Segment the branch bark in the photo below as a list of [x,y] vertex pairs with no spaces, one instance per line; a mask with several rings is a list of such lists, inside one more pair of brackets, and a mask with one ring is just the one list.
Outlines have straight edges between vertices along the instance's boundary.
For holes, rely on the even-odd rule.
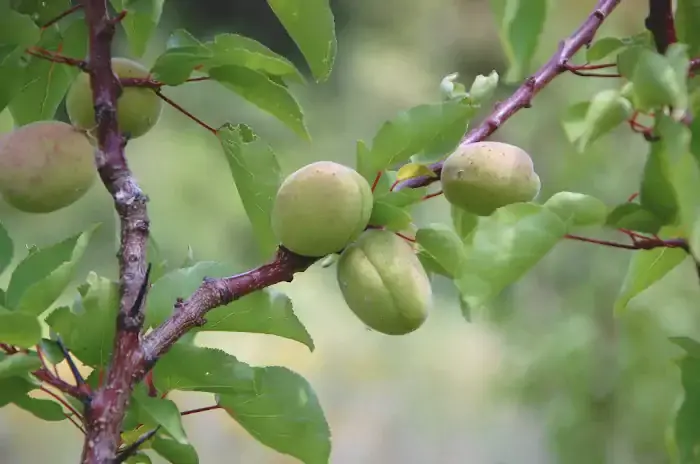
[[[178,300],[170,318],[142,339],[140,334],[143,322],[143,299],[140,290],[146,286],[146,245],[149,229],[145,195],[141,192],[128,167],[124,155],[125,141],[120,134],[117,121],[116,102],[122,88],[111,68],[111,45],[116,23],[121,17],[109,18],[105,0],[82,0],[90,33],[88,68],[96,111],[98,148],[96,152],[97,167],[104,184],[113,197],[121,223],[121,246],[119,254],[121,298],[112,358],[105,384],[97,390],[88,402],[85,415],[86,435],[82,459],[82,464],[112,464],[117,454],[122,423],[134,385],[140,382],[157,361],[191,328],[203,324],[208,311],[259,290],[284,281],[291,281],[296,273],[304,271],[318,259],[300,256],[280,247],[274,260],[246,273],[221,279],[207,279],[187,300]],[[477,127],[466,135],[462,143],[469,143],[485,139],[520,109],[528,107],[533,97],[555,77],[565,71],[565,65],[575,52],[591,41],[599,26],[621,0],[600,0],[585,22],[567,39],[560,44],[559,51],[534,75]],[[435,179],[420,178],[405,182],[396,188],[409,188],[427,185]],[[432,167],[439,174],[442,165],[438,163]]]
[[668,48],[670,44],[675,43],[677,39],[673,13],[672,0],[649,0],[649,13],[645,21],[645,26],[652,34],[658,52],[664,54]]
[[104,385],[97,389],[86,405],[85,416],[86,435],[81,461],[86,464],[106,464],[113,461],[120,439],[121,425],[138,371],[133,361],[141,352],[140,331],[144,320],[142,307],[133,307],[144,302],[138,297],[146,272],[146,249],[149,230],[149,222],[146,205],[147,199],[136,182],[127,164],[124,152],[126,141],[120,133],[117,117],[117,100],[123,90],[111,67],[112,54],[111,47],[117,23],[123,18],[123,14],[110,19],[106,0],[82,0],[86,21],[89,31],[89,49],[87,67],[89,73],[95,111],[97,146],[95,156],[97,169],[105,186],[112,196],[120,220],[121,242],[118,254],[120,281],[120,304],[112,358]]

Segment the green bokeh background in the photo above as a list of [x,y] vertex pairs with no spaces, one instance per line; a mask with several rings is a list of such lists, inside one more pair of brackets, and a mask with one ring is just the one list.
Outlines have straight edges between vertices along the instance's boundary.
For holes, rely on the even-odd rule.
[[[673,361],[679,353],[667,340],[668,335],[698,336],[700,321],[696,307],[700,297],[695,272],[687,262],[633,302],[625,316],[613,317],[612,306],[625,274],[630,252],[565,241],[490,307],[477,310],[471,323],[464,322],[450,282],[435,280],[436,308],[422,329],[406,337],[390,337],[366,330],[343,303],[332,270],[315,267],[279,289],[288,293],[317,345],[314,353],[293,342],[262,335],[208,334],[197,339],[203,344],[226,349],[252,365],[285,365],[305,375],[315,387],[333,432],[333,464],[377,463],[566,464],[654,464],[667,462],[665,436],[680,397],[679,373]],[[505,73],[505,63],[487,0],[348,0],[332,2],[338,21],[339,53],[329,82],[293,88],[305,109],[314,143],[301,142],[280,123],[213,83],[195,83],[165,91],[167,95],[211,125],[247,122],[273,146],[286,173],[321,158],[353,165],[356,139],[369,140],[384,120],[414,105],[437,100],[439,81],[456,70],[467,85],[476,74]],[[155,130],[128,145],[129,164],[148,195],[153,234],[171,261],[183,261],[190,245],[197,260],[222,260],[248,269],[262,261],[217,139],[169,107]],[[556,79],[527,109],[513,117],[493,138],[522,146],[531,153],[544,186],[539,202],[561,189],[593,194],[614,206],[636,191],[647,149],[643,140],[622,127],[583,154],[574,153],[558,121],[568,104],[588,98],[597,90],[616,85],[615,80],[589,79],[568,75]],[[115,278],[116,226],[111,199],[99,183],[85,198],[68,208],[49,215],[22,215],[0,202],[0,214],[23,256],[24,244],[50,244],[97,222],[103,222],[78,273],[81,281],[90,269]],[[163,49],[169,31],[183,26],[204,40],[219,32],[239,32],[252,36],[306,68],[296,50],[263,1],[168,1],[160,31],[142,61],[149,66]],[[44,423],[11,406],[0,410],[0,463],[77,463],[82,435],[67,422]],[[210,412],[183,419],[203,464],[296,462],[260,445],[222,412]],[[595,0],[555,0],[535,64],[541,65],[592,8]],[[643,28],[646,1],[623,2],[598,36],[634,34]],[[416,209],[417,224],[450,220],[445,199],[434,199]],[[211,403],[204,394],[174,396],[187,409]],[[621,239],[616,233],[592,230],[588,235]],[[515,87],[502,84],[497,98],[505,98]],[[6,132],[13,122],[2,114],[0,126]]]

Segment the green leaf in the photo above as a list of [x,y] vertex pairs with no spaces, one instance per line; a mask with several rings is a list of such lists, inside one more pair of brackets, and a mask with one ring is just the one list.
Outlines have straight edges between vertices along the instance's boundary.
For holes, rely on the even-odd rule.
[[369,224],[377,227],[382,226],[389,230],[396,232],[399,232],[409,227],[412,221],[412,217],[409,211],[405,208],[400,207],[380,201],[376,200],[374,202]]
[[157,397],[153,398],[148,396],[146,393],[140,394],[141,389],[132,396],[132,400],[138,405],[139,415],[140,420],[150,428],[160,425],[176,442],[182,445],[186,445],[189,443],[182,424],[180,412],[176,404],[171,400]]
[[8,45],[22,46],[27,47],[35,44],[40,39],[40,29],[30,16],[31,12],[19,11],[11,8],[8,1],[2,1],[0,4],[0,47],[4,48]]
[[62,337],[64,342],[74,355],[78,357],[82,362],[91,367],[97,367],[106,365],[112,352],[115,329],[115,323],[119,306],[119,287],[117,283],[91,272],[86,279],[88,286],[81,293],[80,301],[83,310],[80,314],[65,307],[55,309],[46,319],[47,324]]
[[297,134],[306,140],[310,140],[303,113],[299,103],[287,88],[275,82],[263,73],[239,66],[233,65],[211,68],[208,72],[210,77],[248,101],[274,116]]
[[450,209],[452,221],[455,230],[458,235],[463,241],[467,239],[478,224],[479,220],[479,216],[452,205],[451,204]]
[[642,250],[634,252],[629,264],[626,276],[614,305],[614,312],[619,315],[623,313],[630,301],[636,296],[660,280],[678,265],[687,257],[687,253],[683,250],[679,248],[664,248],[666,247],[649,250]]
[[[21,0],[17,1],[13,1],[12,5],[17,12],[30,16],[36,24],[40,26],[45,24],[57,17],[62,13],[70,8],[71,4],[70,0],[54,0],[50,1],[38,0]],[[0,11],[3,11],[3,6],[0,6]]]
[[419,228],[416,234],[416,242],[419,246],[419,254],[424,254],[429,258],[429,262],[438,266],[430,269],[448,277],[453,278],[457,275],[463,264],[468,258],[465,250],[465,246],[460,237],[454,230],[445,224],[437,223],[425,227]]
[[[313,351],[314,345],[310,336],[293,311],[291,300],[285,295],[273,289],[264,289],[245,296],[227,305],[208,312],[206,316],[207,322],[204,326],[193,329],[193,332],[204,331],[223,331],[257,333],[274,335],[303,343]],[[213,262],[200,262],[188,268],[177,269],[167,274],[153,285],[149,293],[146,314],[146,325],[153,327],[165,321],[173,311],[173,305],[178,297],[186,298],[199,287],[205,277],[217,278],[235,274],[232,269],[225,265]]]
[[[675,439],[680,455],[680,463],[696,463],[700,455],[700,435],[698,431],[698,417],[700,417],[700,359],[696,350],[694,349],[683,357],[678,363],[681,374],[681,382],[684,392],[684,399],[677,413],[675,421]],[[687,343],[679,344],[682,348],[687,349]],[[687,340],[697,345],[693,340]],[[671,341],[677,342],[672,338]]]
[[152,464],[152,460],[151,459],[148,455],[143,452],[138,452],[128,458],[125,462],[125,464]]
[[501,42],[510,65],[505,80],[509,83],[513,83],[526,77],[530,72],[531,63],[537,49],[540,36],[543,31],[549,7],[549,0],[491,0],[491,5],[496,21]]
[[587,61],[592,62],[600,61],[606,58],[615,52],[625,47],[625,44],[622,39],[615,37],[605,37],[594,42],[592,46],[586,50],[586,57]]
[[688,105],[688,94],[686,82],[689,65],[689,60],[687,56],[687,46],[683,44],[671,44],[665,57],[654,51],[645,48],[633,47],[620,54],[622,62],[617,66],[622,74],[633,82],[633,100],[636,108],[642,110],[652,110],[667,106],[672,106],[677,110],[685,110]]
[[[17,126],[22,126],[37,121],[53,119],[71,83],[80,71],[76,67],[58,64],[42,58],[32,57],[24,72],[22,91],[13,98],[9,105],[10,110]],[[60,55],[83,60],[87,51],[87,27],[84,20],[79,19],[72,22],[64,28],[49,28],[44,31],[37,45],[45,50],[54,51],[61,50]]]
[[167,50],[157,58],[151,69],[151,73],[154,79],[171,86],[177,86],[188,80],[195,68],[212,57],[213,53],[202,45],[198,46],[188,46],[173,48]]
[[579,193],[562,191],[555,194],[544,203],[544,207],[557,214],[565,223],[569,223],[573,226],[584,226],[601,225],[605,223],[608,213],[608,207],[600,200],[591,196]]
[[151,283],[153,283],[160,279],[168,270],[168,263],[164,256],[158,243],[155,239],[152,232],[149,236],[147,246],[147,256],[148,262],[152,263],[150,278]]
[[563,119],[563,123],[571,141],[578,152],[584,152],[589,145],[627,120],[633,115],[634,109],[631,102],[621,95],[619,90],[610,89],[602,91],[595,95],[590,103],[586,102],[576,104],[569,108]]
[[256,391],[256,380],[254,370],[247,364],[239,361],[233,356],[221,350],[201,347],[186,343],[178,342],[159,360],[153,370],[153,377],[156,388],[161,392],[168,392],[173,390],[194,391],[217,393],[252,393]]
[[137,57],[141,57],[145,53],[147,45],[160,21],[164,0],[110,0],[111,5],[117,12],[126,11],[126,16],[121,20],[121,24],[125,32],[127,40],[129,44],[131,53]]
[[34,398],[26,395],[18,396],[12,401],[15,405],[38,418],[47,421],[56,422],[66,420],[66,415],[61,406],[56,402],[52,400]]
[[696,0],[677,0],[674,20],[679,41],[689,45],[688,54],[691,56],[697,56],[700,52],[700,1]]
[[39,344],[44,357],[52,364],[57,364],[61,362],[65,359],[64,355],[57,342],[49,339],[43,338]]
[[[14,245],[12,240],[8,232],[0,221],[0,275],[4,271],[11,262],[14,256]],[[1,301],[0,304],[4,304]]]
[[[26,394],[35,388],[27,377],[8,377],[0,380],[0,407],[3,407],[13,402],[15,398]],[[0,360],[4,359],[5,357],[4,353],[0,355]]]
[[184,444],[179,443],[171,437],[163,433],[158,433],[153,439],[151,445],[154,451],[171,463],[174,464],[199,464],[199,458],[195,448],[189,444]]
[[4,355],[0,356],[0,379],[6,379],[12,377],[18,376],[20,377],[41,367],[41,362],[35,352],[25,353],[20,352],[10,355]]
[[292,79],[297,82],[304,82],[304,79],[292,62],[271,50],[256,40],[237,34],[221,34],[214,37],[214,40],[206,43],[207,48],[212,52],[212,58],[205,64],[205,68],[232,65],[240,66],[269,75]]
[[325,81],[329,76],[333,67],[337,51],[337,42],[335,32],[335,20],[328,0],[268,0],[269,5],[305,58],[317,82]]
[[646,209],[640,204],[627,202],[619,205],[610,212],[606,220],[606,225],[613,228],[617,229],[621,228],[643,233],[656,234],[660,230],[663,225],[663,221],[658,218],[650,211]]
[[401,113],[391,120],[384,123],[374,138],[371,151],[365,160],[367,166],[363,168],[363,172],[376,172],[381,171],[408,160],[411,156],[420,152],[444,135],[445,131],[453,131],[456,123],[465,125],[476,112],[477,108],[466,97],[459,100],[452,100],[440,103],[420,105]]
[[261,443],[277,451],[297,458],[306,464],[325,464],[329,462],[331,449],[330,430],[321,407],[313,390],[306,380],[297,374],[283,367],[254,368],[255,391],[219,395],[218,402],[236,421]]
[[244,208],[251,222],[261,254],[265,257],[272,256],[278,245],[278,241],[272,229],[271,222],[271,214],[277,192],[281,183],[281,170],[276,156],[271,147],[256,135],[251,128],[243,124],[235,125],[227,124],[218,129],[217,136],[222,147]]
[[0,306],[0,339],[4,343],[18,346],[22,348],[29,348],[34,346],[40,341],[42,332],[41,325],[36,315],[10,311]]
[[78,263],[82,257],[92,235],[98,226],[94,225],[82,233],[50,247],[28,255],[18,266],[13,273],[7,293],[7,304],[11,309],[37,316],[45,311],[63,292],[72,280]]
[[641,205],[661,220],[664,225],[671,224],[675,221],[678,211],[678,207],[674,188],[672,182],[671,161],[665,148],[663,141],[659,141],[650,144],[651,146],[645,167],[639,197]]
[[542,259],[558,242],[566,233],[566,225],[557,214],[542,206],[529,203],[517,203],[500,208],[491,216],[480,218],[478,224],[469,237],[466,247],[467,259],[460,268],[455,279],[455,284],[463,295],[464,301],[471,308],[480,307],[495,297],[506,287],[517,280]]
[[427,193],[427,187],[423,187],[419,188],[404,189],[388,192],[375,196],[375,198],[383,203],[399,207],[407,207],[421,202]]
[[3,84],[0,88],[0,111],[3,111],[7,106],[22,90],[25,83],[24,77],[29,58],[26,54],[24,48],[20,46],[19,47],[5,46],[0,45],[0,80]]

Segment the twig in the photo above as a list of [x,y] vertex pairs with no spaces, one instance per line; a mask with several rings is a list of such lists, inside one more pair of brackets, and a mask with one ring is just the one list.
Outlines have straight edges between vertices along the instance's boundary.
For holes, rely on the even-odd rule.
[[[169,84],[148,78],[121,78],[120,80],[122,87],[140,87],[151,88],[157,90]],[[207,81],[212,79],[208,76],[199,76],[201,77],[190,78],[184,81],[188,83]]]
[[64,393],[74,397],[82,401],[86,401],[87,396],[83,390],[62,380],[47,369],[42,368],[32,372],[32,374],[39,380],[59,390]]
[[78,411],[63,398],[58,395],[52,391],[45,387],[42,386],[38,388],[45,393],[46,393],[52,397],[57,401],[70,412],[74,416],[82,420],[82,417]]
[[140,336],[144,316],[142,310],[135,315],[130,314],[139,295],[146,271],[146,252],[149,233],[149,219],[147,213],[147,198],[139,187],[128,166],[124,153],[125,141],[119,129],[117,115],[117,100],[123,90],[111,67],[112,43],[117,23],[124,17],[125,11],[110,19],[106,0],[82,0],[89,34],[88,64],[97,128],[96,166],[104,185],[112,196],[121,224],[119,257],[120,295],[119,310],[112,357],[107,373],[105,382],[94,394],[85,409],[86,434],[81,461],[84,464],[107,464],[113,462],[119,442],[121,423],[124,417],[133,386],[135,372],[130,361],[134,356],[138,358],[141,349]]
[[[614,10],[619,4],[621,0],[599,0],[594,10],[572,35],[560,43],[558,52],[532,76],[527,79],[509,98],[498,105],[492,114],[482,121],[483,122],[465,135],[460,144],[464,145],[484,140],[500,127],[520,109],[529,108],[532,100],[536,94],[557,76],[567,71],[567,63],[580,49],[591,42],[595,34],[603,22]],[[422,187],[430,184],[439,178],[425,176],[415,177],[398,184],[397,189]],[[429,166],[436,174],[440,174],[442,167],[442,161]]]
[[83,8],[83,4],[77,4],[64,11],[43,25],[40,29],[44,30],[48,28],[56,23],[65,17]]
[[172,100],[164,95],[160,91],[156,91],[156,94],[165,102],[180,112],[199,125],[216,136],[217,130],[205,123],[201,120],[185,109],[177,103]]
[[122,450],[119,453],[113,461],[114,464],[119,464],[123,462],[136,453],[141,445],[150,439],[156,434],[160,427],[160,425],[155,428],[147,432],[142,435],[135,441],[127,447]]
[[64,344],[60,336],[57,335],[56,342],[64,357],[73,375],[76,382],[76,385],[80,391],[84,392],[86,396],[90,395],[91,391],[90,387],[86,383],[80,372],[74,362],[72,357],[70,353]]
[[182,416],[185,416],[203,412],[220,409],[223,409],[220,405],[216,404],[217,405],[208,406],[189,410],[183,411],[179,414]]
[[645,20],[645,26],[652,34],[657,49],[659,53],[664,54],[668,48],[670,44],[677,42],[676,32],[673,14],[672,0],[649,0],[649,14]]
[[689,253],[689,245],[683,238],[663,240],[658,238],[648,238],[644,237],[640,239],[637,237],[636,241],[632,244],[626,244],[615,242],[584,237],[575,235],[568,234],[564,237],[567,239],[600,245],[615,248],[631,250],[649,250],[657,248],[681,248]]

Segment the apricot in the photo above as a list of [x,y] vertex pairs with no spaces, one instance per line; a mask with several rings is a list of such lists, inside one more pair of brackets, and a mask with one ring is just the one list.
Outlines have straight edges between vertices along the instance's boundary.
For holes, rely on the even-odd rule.
[[480,216],[488,216],[497,209],[508,204],[532,201],[539,193],[541,186],[540,178],[534,170],[533,162],[528,153],[518,147],[500,142],[488,141],[461,145],[444,161],[441,176],[441,180],[445,198],[453,205]]
[[39,121],[20,127],[0,138],[0,193],[7,203],[19,210],[32,213],[46,213],[56,211],[73,203],[79,199],[90,189],[96,178],[96,170],[94,162],[94,149],[83,131],[77,129],[66,123],[58,121]]
[[337,264],[337,278],[341,292],[349,308],[364,324],[374,330],[389,335],[403,335],[415,331],[426,321],[432,302],[432,290],[428,276],[411,246],[393,233],[385,230],[371,229],[363,233],[357,240],[343,251]]
[[[128,87],[123,89],[117,103],[118,123],[121,132],[127,134],[132,138],[140,137],[152,129],[159,120],[163,105],[162,101],[152,89],[140,87]],[[94,108],[89,77],[88,73],[80,73],[72,84],[66,96],[66,110],[72,124],[86,130],[92,130],[96,125]],[[125,58],[112,58],[112,67],[115,74],[121,78],[145,78],[149,77],[149,71],[139,63]]]
[[359,236],[368,224],[371,214],[373,202],[373,194],[367,181],[356,171],[346,166],[331,161],[319,161],[301,168],[288,176],[278,189],[271,216],[271,220],[273,231],[282,245],[297,254],[313,257],[319,257],[338,252]]

